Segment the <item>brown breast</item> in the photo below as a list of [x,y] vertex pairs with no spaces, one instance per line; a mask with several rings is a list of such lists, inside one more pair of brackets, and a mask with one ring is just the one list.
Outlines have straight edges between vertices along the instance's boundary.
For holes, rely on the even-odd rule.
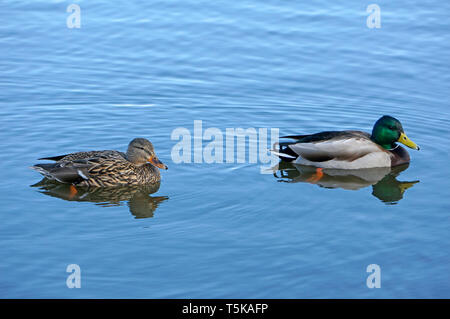
[[391,165],[392,167],[408,163],[410,162],[410,158],[409,154],[406,149],[399,145],[393,150],[389,151],[391,154]]

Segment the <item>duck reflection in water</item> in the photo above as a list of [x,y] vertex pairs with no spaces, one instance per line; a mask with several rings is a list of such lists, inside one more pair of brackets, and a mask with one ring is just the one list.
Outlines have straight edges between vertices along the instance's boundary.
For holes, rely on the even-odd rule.
[[30,187],[38,187],[40,193],[69,201],[92,202],[104,207],[117,206],[123,205],[123,202],[127,202],[131,214],[136,218],[148,218],[154,216],[154,212],[160,204],[169,198],[166,196],[148,196],[159,190],[160,183],[148,185],[140,185],[109,187],[76,187],[72,185],[59,183],[45,178]]
[[348,190],[358,190],[365,187],[372,186],[372,195],[376,197],[386,204],[395,204],[402,199],[406,190],[420,181],[402,181],[396,180],[400,173],[408,168],[409,164],[406,164],[390,168],[391,167],[376,168],[353,170],[331,169],[322,169],[314,167],[288,163],[288,162],[281,161],[278,165],[273,168],[274,176],[281,182],[295,183],[300,182],[315,184],[321,187],[334,189],[335,188],[340,188]]

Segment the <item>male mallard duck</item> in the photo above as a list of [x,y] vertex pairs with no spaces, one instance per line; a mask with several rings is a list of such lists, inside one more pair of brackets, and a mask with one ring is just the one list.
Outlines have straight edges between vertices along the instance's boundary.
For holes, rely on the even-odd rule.
[[374,125],[371,135],[367,133],[359,131],[327,131],[309,135],[287,136],[281,138],[291,138],[297,141],[281,143],[279,152],[275,152],[282,160],[291,161],[299,164],[313,166],[321,168],[348,169],[356,169],[380,167],[392,167],[410,162],[410,158],[408,152],[402,147],[395,142],[399,142],[413,149],[419,150],[419,147],[407,137],[400,122],[396,119],[390,116],[384,115]]
[[80,152],[57,156],[52,157],[40,158],[40,160],[52,160],[57,162],[50,164],[37,164],[31,167],[50,179],[79,186],[100,187],[131,185],[141,185],[158,183],[160,180],[160,175],[159,171],[156,167],[167,170],[167,166],[160,162],[154,152],[153,146],[150,141],[144,138],[135,138],[129,144],[126,154],[118,151],[107,150],[103,151],[98,151]]

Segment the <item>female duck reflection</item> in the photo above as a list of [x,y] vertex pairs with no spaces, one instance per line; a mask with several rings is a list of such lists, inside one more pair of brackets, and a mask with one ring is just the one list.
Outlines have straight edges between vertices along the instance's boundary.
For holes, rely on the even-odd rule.
[[137,218],[144,218],[153,217],[155,211],[160,203],[168,199],[168,196],[148,196],[159,190],[160,182],[149,185],[140,185],[124,186],[101,188],[102,187],[88,188],[78,188],[76,193],[73,190],[73,186],[68,184],[63,184],[45,178],[30,187],[38,187],[40,192],[46,195],[63,199],[69,201],[92,202],[98,205],[107,207],[112,206],[119,206],[126,201],[129,207],[130,213]]
[[409,164],[405,164],[391,168],[387,167],[355,170],[329,169],[325,169],[317,171],[315,167],[301,165],[284,162],[280,162],[277,168],[280,171],[275,170],[274,175],[279,181],[292,183],[301,182],[316,184],[321,187],[330,188],[340,188],[350,190],[357,190],[365,187],[372,186],[372,195],[376,197],[387,204],[395,204],[402,199],[406,189],[409,188],[420,181],[398,181],[396,178],[400,173],[408,168]]

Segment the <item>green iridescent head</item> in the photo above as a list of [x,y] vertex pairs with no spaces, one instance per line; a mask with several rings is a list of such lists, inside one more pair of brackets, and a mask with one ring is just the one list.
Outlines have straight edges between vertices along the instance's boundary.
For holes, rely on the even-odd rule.
[[392,149],[396,147],[396,142],[399,142],[413,149],[419,150],[419,147],[412,141],[407,137],[400,122],[395,118],[390,116],[384,115],[376,122],[373,128],[371,138],[373,141],[381,146],[385,149]]

